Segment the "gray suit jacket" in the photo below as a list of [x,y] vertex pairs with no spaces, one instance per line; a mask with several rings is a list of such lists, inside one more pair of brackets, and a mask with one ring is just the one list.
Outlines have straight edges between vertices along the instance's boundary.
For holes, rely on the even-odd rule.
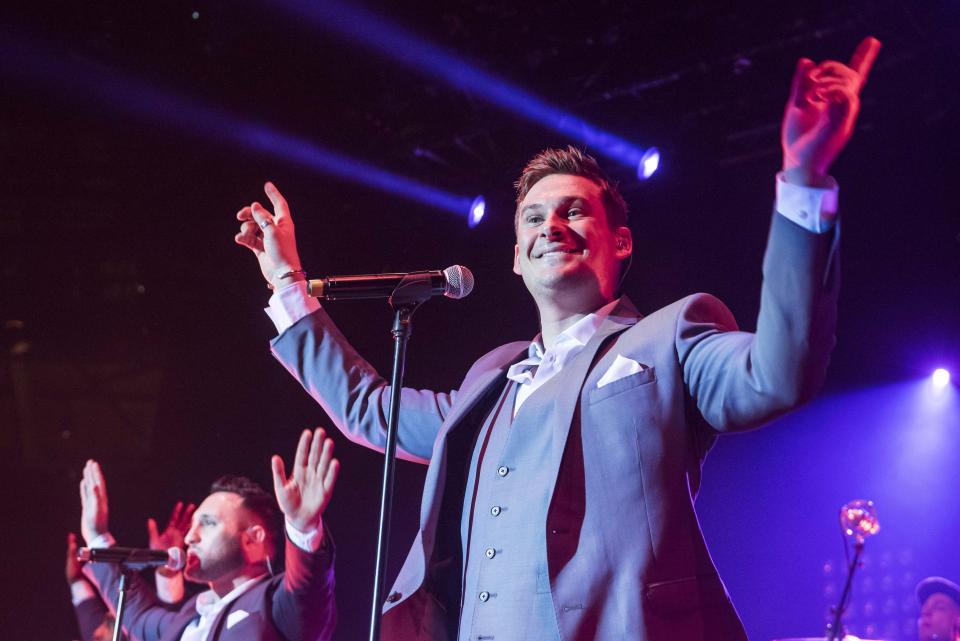
[[[569,418],[544,461],[556,469],[556,483],[544,530],[552,595],[561,639],[575,641],[746,639],[743,629],[706,549],[694,509],[703,460],[719,433],[750,429],[772,420],[810,398],[821,385],[833,343],[838,276],[832,234],[815,235],[775,214],[763,268],[764,279],[757,333],[739,332],[731,312],[717,298],[697,293],[642,318],[625,297],[563,376],[577,383],[555,399],[560,414]],[[451,506],[461,507],[463,456],[470,456],[461,434],[476,428],[505,380],[505,369],[525,355],[528,341],[507,344],[488,353],[470,368],[458,390],[447,393],[408,389],[402,390],[398,456],[429,465],[424,487],[419,531],[383,612],[384,639],[408,641],[438,641],[452,638],[460,594],[450,595],[453,572],[441,567],[449,559]],[[273,353],[316,399],[348,439],[383,451],[390,387],[348,344],[322,309],[298,322],[272,342]],[[596,384],[619,354],[644,364],[644,370],[601,387]]]

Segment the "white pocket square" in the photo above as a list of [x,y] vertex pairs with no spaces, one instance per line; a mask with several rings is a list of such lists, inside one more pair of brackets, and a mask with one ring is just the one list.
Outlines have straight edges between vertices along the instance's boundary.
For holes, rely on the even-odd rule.
[[603,375],[597,383],[597,388],[601,388],[622,378],[643,371],[647,367],[636,361],[618,354],[614,362],[611,366]]
[[229,613],[226,620],[226,628],[229,629],[249,616],[248,612],[241,610],[236,610]]

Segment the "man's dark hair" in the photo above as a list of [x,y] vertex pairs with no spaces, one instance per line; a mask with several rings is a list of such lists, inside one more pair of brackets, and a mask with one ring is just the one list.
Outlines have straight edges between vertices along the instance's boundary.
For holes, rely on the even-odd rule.
[[280,517],[275,498],[256,483],[247,477],[227,475],[219,478],[211,484],[210,493],[221,492],[229,492],[239,495],[243,500],[241,505],[257,517],[262,523],[266,531],[267,549],[271,551],[271,557],[277,548],[277,541],[281,539],[279,525]]
[[517,192],[515,219],[515,229],[519,228],[519,206],[532,187],[538,182],[549,175],[560,174],[579,176],[589,179],[601,188],[602,198],[609,226],[613,229],[627,225],[627,206],[615,183],[604,174],[593,157],[572,146],[568,146],[566,150],[552,148],[543,150],[528,162],[514,186]]

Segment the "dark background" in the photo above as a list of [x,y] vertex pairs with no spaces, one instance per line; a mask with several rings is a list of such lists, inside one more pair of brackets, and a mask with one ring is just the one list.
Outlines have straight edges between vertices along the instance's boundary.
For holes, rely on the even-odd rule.
[[[123,544],[144,545],[146,516],[165,517],[175,499],[201,500],[211,479],[231,471],[269,483],[269,454],[291,455],[299,429],[327,423],[325,415],[268,355],[273,326],[262,311],[269,297],[252,256],[233,242],[236,209],[262,196],[263,180],[274,180],[292,204],[304,266],[314,275],[411,270],[465,263],[477,277],[476,291],[464,301],[433,300],[417,314],[406,381],[410,386],[453,388],[472,361],[497,343],[534,336],[537,317],[519,279],[512,274],[512,182],[532,153],[573,141],[493,107],[476,91],[457,90],[263,2],[96,2],[6,5],[0,15],[0,337],[0,397],[4,562],[0,638],[56,640],[75,638],[62,567],[65,533],[78,527],[77,479],[85,458],[101,460],[109,482],[113,532]],[[823,398],[765,431],[722,440],[708,462],[698,507],[709,544],[752,639],[822,634],[827,604],[835,600],[843,554],[836,516],[840,504],[857,497],[875,499],[884,530],[868,544],[868,561],[854,597],[850,628],[862,636],[915,639],[913,585],[928,573],[960,578],[956,541],[960,411],[954,387],[935,397],[924,380],[937,365],[960,371],[960,218],[957,205],[958,7],[955,2],[674,3],[457,1],[444,3],[400,0],[368,8],[466,60],[641,146],[660,147],[663,166],[648,183],[593,148],[631,203],[636,257],[624,289],[647,312],[697,290],[724,298],[746,330],[756,322],[762,255],[779,158],[779,120],[797,56],[847,60],[861,38],[872,33],[885,44],[867,85],[857,134],[832,171],[841,185],[844,279],[837,347]],[[463,196],[486,195],[488,214],[475,230],[461,218],[239,146],[227,130],[191,122],[185,102],[202,103]],[[365,638],[381,457],[337,438],[343,473],[327,517],[338,543],[339,641]],[[381,301],[327,305],[355,346],[385,373],[390,358],[389,311]],[[415,531],[424,468],[400,463],[391,562],[393,576]],[[187,102],[159,101],[145,86]]]

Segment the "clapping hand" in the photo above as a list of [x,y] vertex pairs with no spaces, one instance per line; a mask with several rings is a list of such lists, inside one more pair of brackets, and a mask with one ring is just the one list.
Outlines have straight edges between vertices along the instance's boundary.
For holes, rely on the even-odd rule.
[[320,527],[320,518],[330,500],[339,471],[339,463],[333,456],[333,440],[326,437],[324,429],[318,428],[312,433],[306,429],[301,435],[296,451],[291,475],[287,477],[283,459],[275,454],[271,460],[275,493],[281,510],[290,524],[299,531],[306,532]]
[[[185,506],[182,501],[178,501],[174,506],[165,529],[161,533],[158,529],[157,522],[152,518],[148,518],[147,525],[149,547],[153,550],[167,550],[173,547],[184,549],[184,538],[190,528],[192,516],[196,506],[192,503]],[[177,573],[165,568],[158,568],[158,572],[165,576],[172,576]]]
[[848,65],[830,60],[817,64],[808,58],[801,58],[798,62],[784,116],[782,129],[783,167],[788,180],[818,186],[825,178],[831,165],[850,139],[859,110],[860,103],[859,96],[881,47],[879,40],[869,36],[859,44]]
[[98,463],[91,459],[86,462],[80,484],[81,510],[81,533],[88,546],[96,538],[108,532],[108,500],[105,479]]
[[65,566],[65,578],[68,585],[83,578],[81,571],[81,563],[77,557],[77,553],[78,547],[75,533],[71,532],[67,534],[67,544]]

